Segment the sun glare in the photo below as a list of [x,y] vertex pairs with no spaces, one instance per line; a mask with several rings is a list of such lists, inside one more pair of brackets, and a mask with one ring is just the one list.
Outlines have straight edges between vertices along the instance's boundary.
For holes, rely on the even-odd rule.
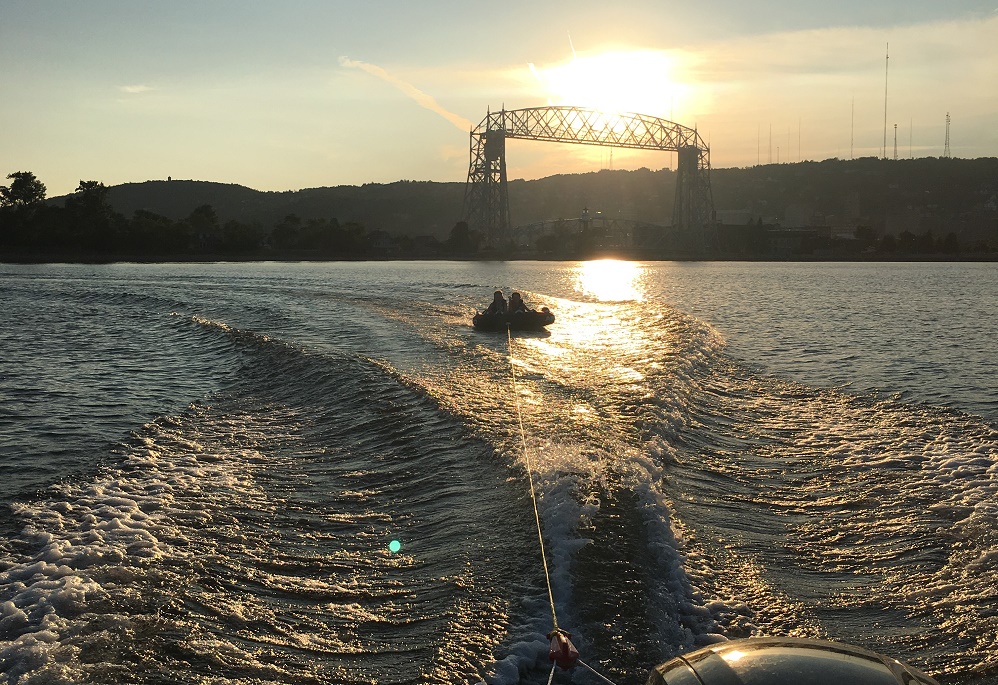
[[662,51],[641,50],[608,52],[596,55],[581,56],[577,55],[567,62],[550,66],[530,65],[531,72],[543,89],[550,105],[562,105],[588,107],[609,112],[631,112],[669,118],[685,99],[687,88],[676,80],[677,56]]
[[639,287],[643,270],[637,263],[617,260],[597,260],[582,263],[576,276],[579,289],[584,293],[602,302],[641,301],[643,297]]

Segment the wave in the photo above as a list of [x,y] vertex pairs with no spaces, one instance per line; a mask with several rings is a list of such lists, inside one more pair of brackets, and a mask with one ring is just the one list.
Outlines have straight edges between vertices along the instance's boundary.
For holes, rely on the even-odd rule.
[[[692,316],[652,303],[617,304],[545,298],[559,314],[552,337],[497,338],[469,329],[470,305],[402,303],[391,294],[323,302],[325,319],[314,314],[324,289],[317,279],[314,292],[256,298],[252,304],[194,306],[170,295],[154,306],[176,314],[154,317],[152,352],[174,349],[188,379],[160,398],[195,397],[193,405],[138,422],[133,439],[92,448],[101,464],[16,507],[17,536],[3,547],[0,569],[0,671],[12,682],[133,682],[139,672],[145,682],[471,682],[545,682],[550,615],[526,475],[534,474],[559,623],[573,633],[585,660],[620,683],[640,682],[653,663],[707,642],[756,634],[794,634],[857,641],[938,672],[987,673],[993,645],[995,433],[977,418],[892,397],[796,384],[729,357],[719,331]],[[161,361],[155,383],[166,382],[173,362]],[[526,429],[524,453],[515,414],[519,404]],[[274,324],[270,309],[286,311]]]
[[[198,673],[224,681],[365,682],[388,671],[413,682],[449,682],[461,672],[475,675],[505,631],[495,632],[512,610],[510,585],[533,575],[521,566],[521,530],[529,531],[503,466],[489,447],[468,435],[457,420],[379,366],[362,359],[318,353],[207,319],[194,322],[231,340],[243,363],[230,387],[181,413],[149,423],[121,458],[87,483],[64,483],[43,500],[18,505],[16,515],[24,529],[0,576],[0,670],[12,683],[26,678],[130,683],[133,670],[148,674],[146,682],[189,681]],[[469,649],[460,636],[471,630],[494,635]],[[402,541],[400,554],[387,549],[392,538]],[[495,531],[495,521],[525,524]]]
[[[996,482],[996,434],[991,426],[968,414],[876,395],[852,395],[836,389],[817,388],[751,373],[733,364],[717,377],[721,391],[705,394],[697,411],[702,428],[684,433],[680,464],[671,470],[673,501],[680,518],[697,531],[696,556],[714,559],[709,573],[698,574],[698,583],[715,595],[743,597],[751,608],[753,633],[829,637],[865,645],[920,665],[924,670],[971,672],[991,668],[995,630],[989,608],[996,596],[993,580],[994,528],[987,521]],[[888,621],[893,629],[870,635],[869,624]],[[974,533],[964,533],[964,520]]]

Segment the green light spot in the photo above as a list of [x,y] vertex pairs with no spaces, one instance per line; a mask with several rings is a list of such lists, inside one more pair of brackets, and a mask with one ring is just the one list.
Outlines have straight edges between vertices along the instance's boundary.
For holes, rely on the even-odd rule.
[[401,544],[399,540],[392,540],[389,544],[389,548],[390,552],[395,553],[399,552],[401,548]]

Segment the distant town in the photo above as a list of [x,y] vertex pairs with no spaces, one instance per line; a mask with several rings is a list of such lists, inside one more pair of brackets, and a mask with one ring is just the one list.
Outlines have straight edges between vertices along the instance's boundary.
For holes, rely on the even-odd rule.
[[333,260],[386,259],[588,259],[592,258],[783,260],[998,260],[998,158],[897,160],[865,159],[764,165],[711,171],[715,219],[695,245],[670,224],[676,173],[669,169],[609,170],[509,182],[511,232],[504,244],[485,246],[482,233],[462,217],[465,184],[408,181],[275,192],[256,191],[242,186],[202,181],[168,179],[109,186],[95,180],[81,181],[73,194],[49,199],[44,181],[28,170],[10,172],[0,190],[0,262],[86,261]]

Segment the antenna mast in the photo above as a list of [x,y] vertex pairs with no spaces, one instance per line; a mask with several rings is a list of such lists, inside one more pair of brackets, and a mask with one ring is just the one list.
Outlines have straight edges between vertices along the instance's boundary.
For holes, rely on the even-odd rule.
[[946,117],[945,141],[944,148],[943,157],[947,158],[951,157],[950,140],[950,126],[951,118],[949,112],[947,112]]
[[887,71],[890,67],[891,63],[891,44],[888,42],[887,47],[886,55],[884,59],[884,147],[882,148],[884,152],[884,159],[887,159]]

